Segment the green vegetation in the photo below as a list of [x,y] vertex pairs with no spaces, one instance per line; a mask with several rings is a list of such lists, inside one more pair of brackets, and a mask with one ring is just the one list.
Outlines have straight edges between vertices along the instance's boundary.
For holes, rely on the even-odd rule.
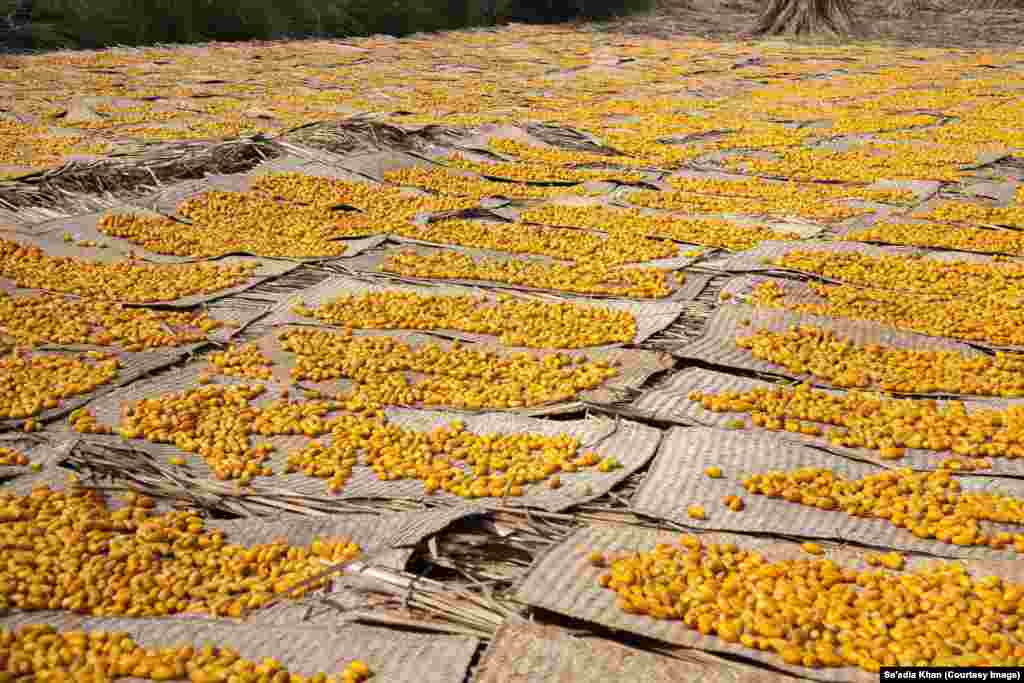
[[[508,21],[563,21],[576,17],[598,19],[650,9],[654,0],[534,0],[530,2],[507,0],[299,0],[285,4],[259,0],[33,0],[30,21],[8,36],[0,36],[0,41],[17,48],[44,49],[65,48],[88,49],[116,45],[281,39],[285,38],[362,36],[376,34],[402,35],[486,25]],[[0,0],[0,17],[8,17],[15,11],[16,0]]]

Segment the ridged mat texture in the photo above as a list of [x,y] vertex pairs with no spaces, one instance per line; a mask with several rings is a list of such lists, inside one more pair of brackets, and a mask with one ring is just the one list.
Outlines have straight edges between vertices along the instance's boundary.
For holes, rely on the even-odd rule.
[[[849,241],[819,242],[777,241],[766,241],[749,250],[735,254],[714,264],[714,268],[733,273],[758,273],[780,275],[800,275],[813,280],[838,284],[851,284],[864,287],[868,286],[899,291],[917,292],[917,290],[880,283],[865,284],[834,278],[788,266],[775,265],[771,262],[782,258],[791,252],[805,252],[839,254],[857,254],[868,257],[900,257],[917,258],[938,263],[962,262],[977,265],[989,265],[998,263],[991,255],[950,251],[937,251],[918,247],[890,245],[880,246],[872,244]],[[944,295],[934,294],[940,298]]]
[[[773,471],[790,472],[800,468],[824,468],[845,479],[859,479],[879,473],[883,468],[831,454],[818,448],[804,446],[773,436],[701,427],[678,427],[668,431],[642,484],[632,498],[632,507],[636,512],[682,525],[701,529],[776,534],[861,543],[865,545],[931,554],[939,557],[1020,560],[1021,556],[1012,549],[1001,551],[975,546],[964,547],[931,539],[922,539],[884,519],[852,516],[841,510],[826,510],[748,492],[741,484],[745,476]],[[1018,498],[1024,497],[1024,480],[978,476],[957,477],[964,493],[980,492],[1005,494]],[[740,496],[746,507],[735,513],[722,503],[723,498],[731,495]],[[982,522],[980,526],[987,534],[998,530],[1019,531],[1015,526]],[[690,518],[686,509],[691,505],[702,505],[708,517],[703,520]],[[722,478],[710,478],[705,472],[709,466],[721,467]]]
[[[802,272],[791,268],[773,265],[767,261],[779,259],[791,252],[802,251],[821,252],[835,254],[849,254],[854,253],[864,256],[874,257],[889,256],[924,256],[924,250],[910,247],[884,247],[852,242],[796,241],[765,241],[752,248],[732,255],[715,263],[716,268],[726,272],[739,273],[756,272],[795,273]],[[810,277],[825,280],[829,279],[816,275]]]
[[[44,346],[32,352],[33,357],[49,355],[76,356],[80,352],[90,350],[114,351],[121,364],[116,375],[108,382],[101,385],[89,393],[60,400],[57,407],[45,409],[31,418],[43,422],[48,422],[66,415],[76,409],[102,396],[120,393],[119,389],[149,374],[175,364],[202,348],[206,344],[199,343],[185,346],[169,347],[141,352],[126,352],[97,346],[55,347]],[[24,423],[26,418],[8,419],[0,420],[0,429],[19,429]],[[89,364],[98,362],[86,359]]]
[[[0,627],[11,629],[23,625],[45,623],[61,630],[100,630],[125,632],[144,648],[168,647],[187,642],[197,647],[207,643],[220,647],[235,647],[242,657],[259,662],[270,656],[293,672],[303,675],[322,673],[336,676],[354,659],[364,660],[374,675],[372,680],[390,683],[451,683],[463,680],[479,641],[473,637],[425,635],[386,629],[353,625],[335,629],[322,627],[247,625],[228,620],[202,619],[179,620],[79,617],[61,612],[0,616]],[[133,682],[141,679],[124,678],[118,680]]]
[[[721,297],[748,303],[754,290],[759,284],[771,282],[777,284],[783,293],[782,303],[787,307],[803,305],[819,305],[828,303],[812,290],[809,283],[780,278],[757,275],[741,276],[729,281],[720,292]],[[1011,345],[995,343],[989,340],[970,340],[962,339],[958,341],[968,342],[979,347],[995,350],[1001,350],[1024,351],[1024,345]],[[914,331],[907,327],[899,327],[885,323],[878,323],[886,327],[912,333]],[[907,292],[908,298],[917,299],[924,298],[920,293]],[[871,320],[867,318],[855,318],[851,316],[836,317],[841,320]],[[936,335],[923,335],[941,339],[958,340],[954,337],[940,337]],[[944,298],[936,296],[930,299],[940,303]]]
[[[206,520],[206,529],[222,531],[228,544],[250,547],[282,540],[293,546],[308,547],[317,538],[336,541],[346,539],[360,546],[359,564],[392,572],[403,572],[417,545],[448,527],[452,523],[481,512],[478,508],[467,506],[376,515],[364,514],[340,514],[324,517],[284,513],[272,518],[248,518],[232,520]],[[350,609],[364,608],[372,601],[364,585],[347,578],[339,570],[341,563],[321,562],[328,578],[327,586],[299,598],[280,595],[274,603],[248,613],[244,618],[245,623],[275,625],[317,625],[334,628],[345,622],[347,615],[331,605],[343,604]],[[50,463],[39,475],[23,475],[8,481],[0,481],[0,494],[28,495],[37,486],[48,485],[55,490],[64,490],[67,472]],[[161,618],[169,623],[205,618],[200,614],[176,614]],[[105,499],[109,508],[115,510],[124,506],[118,498],[107,495]],[[158,499],[156,513],[171,512],[171,508]]]
[[[725,428],[738,419],[747,424],[746,430],[755,435],[769,431],[749,424],[748,415],[741,413],[716,412],[705,410],[699,402],[689,400],[688,395],[694,390],[713,395],[728,391],[743,392],[759,388],[783,389],[786,385],[697,368],[690,368],[674,374],[665,382],[644,393],[632,406],[654,418],[688,426],[698,425]],[[834,445],[824,435],[816,436],[780,431],[775,433],[783,439],[820,448],[842,456],[878,464],[888,468],[908,467],[921,471],[937,469],[943,459],[955,457],[953,451],[932,451],[921,449],[908,449],[903,457],[897,460],[886,460],[879,458],[878,451]],[[1024,463],[1019,459],[997,457],[990,459],[992,466],[984,473],[1018,477],[1024,476]],[[1005,409],[1008,405],[998,400],[983,402],[963,402],[968,412]],[[844,392],[820,388],[818,391],[839,395]],[[823,431],[827,433],[828,425],[821,425]]]
[[[127,255],[127,251],[140,251],[139,247],[97,232],[88,238],[64,225],[59,224],[51,230],[32,235],[21,233],[16,235],[0,232],[0,238],[15,241],[23,245],[39,247],[50,257],[72,259],[105,264],[125,264],[133,262]],[[257,266],[250,277],[240,284],[211,292],[179,297],[174,299],[137,302],[114,300],[127,305],[155,305],[187,308],[245,291],[263,282],[276,278],[297,268],[299,264],[292,261],[246,256],[230,255],[205,261],[210,265],[229,266],[241,264],[253,264]],[[108,246],[103,248],[82,246],[64,239],[64,234],[70,234],[74,240],[90,239]],[[153,260],[147,257],[145,260],[139,259],[134,262],[144,265]],[[120,242],[111,248],[110,243]]]
[[[539,256],[528,256],[486,249],[468,248],[450,245],[438,245],[412,240],[398,240],[400,246],[364,253],[344,262],[345,266],[355,271],[376,275],[384,274],[402,278],[408,282],[437,283],[470,286],[487,286],[501,289],[571,295],[597,299],[620,298],[642,301],[683,301],[692,300],[702,292],[711,276],[701,274],[687,273],[685,281],[680,285],[670,276],[667,282],[673,291],[666,297],[652,299],[612,294],[597,294],[528,286],[492,280],[452,278],[437,279],[416,278],[382,270],[382,266],[394,255],[400,253],[411,253],[423,256],[433,256],[447,251],[471,257],[476,261],[483,259],[499,259],[503,262],[527,265],[572,265],[572,261],[555,259]],[[701,256],[683,257],[625,264],[620,268],[656,268],[668,270],[679,270],[699,260]]]
[[228,256],[246,256],[270,263],[279,260],[288,263],[316,262],[354,256],[365,250],[378,246],[386,237],[379,235],[343,239],[347,249],[340,255],[316,255],[305,258],[278,256],[272,254],[260,255],[246,251],[221,253],[199,256],[188,256],[155,252],[124,238],[115,237],[99,231],[99,223],[104,216],[112,214],[132,214],[149,217],[161,217],[174,218],[185,223],[193,222],[175,215],[177,205],[186,200],[195,198],[210,191],[221,191],[226,189],[204,181],[188,181],[166,187],[152,198],[143,198],[129,202],[122,202],[106,210],[58,219],[34,228],[51,242],[60,239],[64,232],[70,233],[80,240],[89,240],[106,244],[118,251],[125,252],[132,251],[146,260],[156,263],[180,263],[213,261]]
[[[477,410],[467,408],[415,405],[407,406],[428,409],[441,409],[460,413],[505,412],[526,416],[538,416],[580,411],[585,404],[609,404],[629,399],[653,374],[673,368],[673,359],[665,353],[643,349],[613,347],[605,348],[561,351],[564,355],[596,361],[605,360],[618,363],[618,373],[593,389],[582,391],[573,399],[520,408],[485,408]],[[287,383],[292,379],[290,372],[296,365],[296,354],[282,349],[278,337],[286,328],[279,328],[273,332],[251,340],[271,363],[274,382]],[[450,340],[416,332],[367,330],[352,330],[352,336],[356,338],[391,338],[416,350],[430,344],[446,351],[454,344]],[[463,350],[495,353],[501,356],[524,353],[537,358],[552,355],[551,351],[519,347],[510,347],[492,342],[462,343]],[[330,394],[350,391],[353,383],[348,379],[341,378],[316,382],[306,379],[301,380],[301,385]],[[428,376],[421,373],[406,371],[405,375],[412,385]],[[289,329],[308,329],[308,326],[295,326]]]
[[[476,513],[472,507],[464,507],[377,515],[343,514],[323,518],[284,514],[273,520],[245,519],[212,522],[208,526],[224,531],[228,542],[246,545],[268,543],[276,539],[285,539],[290,545],[309,546],[315,538],[327,539],[348,538],[359,545],[362,551],[358,563],[394,571],[404,571],[417,545],[456,521]],[[336,572],[327,587],[299,599],[284,599],[247,615],[246,622],[276,625],[321,625],[329,628],[338,626],[346,621],[346,614],[333,606],[342,605],[347,609],[365,608],[371,600],[365,590],[358,590],[359,582],[350,587],[346,575]],[[325,572],[333,563],[324,561]]]
[[[927,250],[930,256],[934,258],[942,256],[952,260],[969,260],[973,257],[978,256],[988,257],[992,254],[999,254],[1017,257],[1021,254],[995,251],[976,251],[966,250],[950,247],[918,247]],[[866,222],[842,226],[834,231],[835,237],[852,241],[857,234],[872,227],[875,223],[880,221],[871,220]],[[897,222],[901,224],[935,225],[928,220],[900,217],[898,221],[890,220],[884,222]],[[996,226],[986,225],[971,227],[991,230],[994,234],[1005,233],[1012,234],[1019,231],[1013,228],[1003,228]],[[889,246],[906,247],[905,246],[884,240],[859,240],[855,242],[863,245],[870,244],[882,246]]]
[[[504,500],[508,505],[529,505],[555,512],[591,500],[603,494],[647,463],[654,454],[661,436],[660,430],[627,420],[601,417],[559,421],[537,419],[506,413],[471,414],[387,407],[385,414],[388,421],[407,429],[430,431],[458,419],[464,420],[467,431],[479,434],[525,432],[550,436],[565,434],[580,439],[581,451],[594,450],[600,458],[614,457],[622,464],[621,468],[605,473],[590,468],[562,476],[562,487],[552,490],[540,484],[527,485],[523,496]],[[254,437],[253,443],[271,443],[277,447],[266,462],[277,474],[269,478],[257,477],[253,484],[270,484],[276,489],[305,495],[329,497],[341,500],[354,498],[405,499],[430,499],[452,505],[465,505],[467,501],[446,492],[425,495],[421,482],[413,480],[381,481],[366,465],[356,465],[350,480],[338,494],[328,494],[326,481],[298,473],[284,474],[288,451],[307,445],[312,439],[303,436]],[[94,402],[90,407],[99,423],[113,427],[119,425],[122,404],[194,388],[205,364],[196,364],[131,386],[123,391]],[[172,444],[152,443],[139,439],[127,442],[118,435],[86,435],[84,440],[100,445],[129,446],[145,453],[167,466],[170,457],[185,454]],[[280,397],[284,385],[227,377],[216,377],[216,383],[230,385],[263,383],[268,391],[253,404],[260,406]],[[212,479],[212,471],[200,457],[187,453],[187,467],[179,469],[180,473],[200,479]],[[325,445],[331,443],[328,435],[315,439]]]
[[[715,636],[703,636],[680,621],[655,619],[649,616],[628,614],[617,608],[615,591],[599,587],[598,577],[607,570],[592,565],[587,558],[591,553],[618,554],[652,550],[657,543],[677,544],[680,533],[619,526],[605,528],[592,526],[581,529],[550,550],[536,562],[516,593],[516,599],[534,606],[583,620],[677,645],[755,660],[781,670],[810,679],[830,682],[877,683],[879,675],[851,667],[812,669],[788,665],[778,656],[724,641]],[[770,538],[715,532],[698,534],[704,543],[735,543],[740,549],[758,552],[770,561],[811,558],[795,543]],[[1018,561],[964,560],[963,565],[975,578],[994,574],[1017,583],[1024,577],[1024,565]],[[863,571],[869,566],[863,560],[864,553],[851,547],[841,547],[828,544],[822,557],[844,566]],[[936,561],[931,558],[908,557],[907,572]]]
[[37,472],[32,470],[30,466],[0,466],[0,493],[14,493],[18,495],[27,495],[35,485],[48,484],[55,485],[62,484],[69,472],[57,467],[58,463],[69,451],[77,440],[76,438],[52,438],[35,434],[29,435],[7,434],[0,437],[0,447],[7,448],[22,453],[32,462],[43,468]]
[[[874,322],[846,319],[837,319],[783,310],[757,307],[739,303],[721,305],[710,317],[701,336],[693,341],[671,349],[672,355],[731,368],[775,374],[827,388],[835,388],[828,380],[805,373],[793,373],[783,366],[755,358],[751,351],[737,346],[736,339],[749,337],[760,331],[786,333],[793,327],[811,326],[832,332],[858,346],[880,345],[910,350],[955,353],[967,359],[989,357],[986,353],[966,343],[901,331]],[[1003,399],[994,397],[962,394],[957,397],[982,402],[992,400],[1020,403],[1023,399]],[[948,397],[952,394],[934,392],[914,396]],[[861,389],[867,391],[881,391],[877,385]]]
[[[453,285],[415,285],[372,282],[338,275],[297,294],[272,312],[264,322],[269,325],[300,324],[327,326],[314,318],[304,318],[291,312],[291,308],[299,303],[314,309],[339,297],[396,291],[414,293],[423,296],[461,296],[486,297],[488,301],[496,301],[496,295],[493,291],[478,287],[473,288]],[[528,301],[541,301],[553,303],[570,303],[593,308],[600,308],[631,313],[636,321],[636,333],[631,343],[640,344],[651,336],[672,324],[686,309],[685,304],[676,302],[645,302],[621,300],[603,300],[551,295],[531,295],[523,294],[513,295]],[[447,330],[436,330],[436,332],[470,341],[493,340],[494,336]],[[617,343],[604,345],[604,347],[622,346]]]

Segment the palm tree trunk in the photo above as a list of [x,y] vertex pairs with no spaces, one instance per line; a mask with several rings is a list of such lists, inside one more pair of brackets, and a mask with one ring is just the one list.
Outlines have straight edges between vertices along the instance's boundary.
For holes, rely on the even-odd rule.
[[767,8],[760,18],[753,32],[757,35],[801,35],[823,33],[838,35],[845,35],[855,32],[856,26],[850,7],[850,0],[769,0]]

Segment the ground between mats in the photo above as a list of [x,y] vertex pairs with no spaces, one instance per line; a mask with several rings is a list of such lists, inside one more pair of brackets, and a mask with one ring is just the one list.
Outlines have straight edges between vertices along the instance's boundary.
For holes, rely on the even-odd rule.
[[725,659],[702,651],[679,648],[668,654],[658,654],[623,645],[600,637],[576,637],[557,627],[548,625],[507,623],[500,627],[489,644],[478,670],[472,679],[473,683],[546,683],[550,681],[581,683],[605,683],[616,680],[650,683],[702,683],[707,680],[723,683],[798,683],[801,679]]

